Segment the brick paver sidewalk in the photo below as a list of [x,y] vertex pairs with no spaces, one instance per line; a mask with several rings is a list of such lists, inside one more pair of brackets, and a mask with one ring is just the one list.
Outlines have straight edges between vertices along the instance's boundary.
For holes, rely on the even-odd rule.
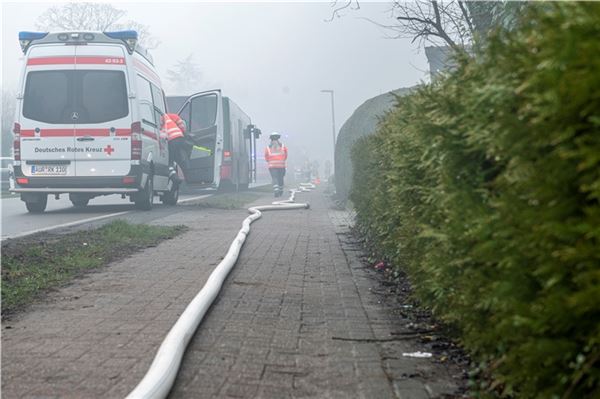
[[[425,350],[413,339],[404,339],[406,321],[391,314],[372,291],[376,285],[343,239],[348,223],[345,212],[331,211],[323,193],[313,192],[298,195],[297,201],[309,201],[312,209],[265,213],[262,219],[254,223],[237,265],[229,277],[222,292],[190,344],[171,396],[175,398],[244,397],[303,397],[426,398],[454,392],[457,388],[454,379],[461,371],[441,364],[435,359],[404,358],[401,353]],[[192,228],[189,232],[82,278],[53,294],[46,303],[34,306],[16,319],[5,323],[2,332],[2,398],[115,398],[124,397],[143,376],[165,334],[223,256],[246,215],[245,211],[200,210],[189,205],[185,211],[155,222],[159,224],[187,224]],[[265,196],[258,204],[268,203],[272,199]]]

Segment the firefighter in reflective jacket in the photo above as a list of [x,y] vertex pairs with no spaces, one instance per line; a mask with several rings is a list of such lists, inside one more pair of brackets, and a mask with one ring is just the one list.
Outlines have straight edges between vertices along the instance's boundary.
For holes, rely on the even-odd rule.
[[287,147],[280,142],[280,133],[274,132],[269,136],[271,141],[265,150],[265,160],[267,161],[270,174],[272,178],[275,197],[279,197],[283,194],[284,178],[286,170],[286,161],[288,154]]
[[186,128],[185,122],[178,114],[163,114],[163,129],[167,135],[169,150],[169,164],[172,165],[174,160],[180,166],[185,177],[188,170],[189,158],[188,144],[186,143],[184,135]]

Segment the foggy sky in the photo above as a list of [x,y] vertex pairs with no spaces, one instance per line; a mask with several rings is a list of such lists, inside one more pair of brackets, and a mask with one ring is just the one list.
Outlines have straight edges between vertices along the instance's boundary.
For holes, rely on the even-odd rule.
[[[321,89],[335,89],[336,127],[337,131],[354,110],[368,98],[402,87],[408,87],[427,79],[425,54],[407,39],[387,39],[385,31],[359,17],[369,18],[385,23],[392,23],[387,12],[390,2],[372,3],[362,1],[360,11],[352,12],[331,22],[325,22],[331,15],[330,2],[267,3],[263,2],[227,3],[122,3],[114,2],[115,7],[128,12],[123,20],[132,19],[149,26],[152,34],[160,39],[161,44],[152,54],[167,94],[192,94],[171,92],[165,73],[178,61],[192,54],[203,72],[203,89],[220,88],[240,106],[264,132],[261,144],[266,143],[269,131],[280,131],[292,154],[302,153],[321,162],[333,158],[330,102],[329,95],[321,93]],[[35,30],[35,21],[45,10],[56,3],[19,3],[2,3],[2,86],[16,91],[21,55],[17,35],[20,30]]]

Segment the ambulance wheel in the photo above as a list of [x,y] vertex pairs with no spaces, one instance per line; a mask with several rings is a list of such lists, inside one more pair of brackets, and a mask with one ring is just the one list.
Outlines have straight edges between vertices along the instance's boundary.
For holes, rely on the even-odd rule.
[[47,195],[43,194],[39,196],[39,198],[35,201],[27,201],[25,202],[27,210],[31,213],[40,213],[44,212],[47,205]]
[[143,190],[137,193],[135,200],[135,205],[138,209],[147,211],[152,209],[154,196],[153,185],[153,176],[149,175],[145,186]]
[[178,183],[173,183],[171,190],[167,192],[165,192],[161,198],[162,203],[164,204],[173,206],[177,204],[179,196],[179,192],[180,190],[179,188],[180,184]]

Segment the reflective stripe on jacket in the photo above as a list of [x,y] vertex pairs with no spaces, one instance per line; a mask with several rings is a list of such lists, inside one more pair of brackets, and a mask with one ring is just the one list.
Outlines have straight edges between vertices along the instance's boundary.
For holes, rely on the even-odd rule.
[[164,114],[163,117],[164,122],[163,126],[163,130],[167,133],[167,137],[169,141],[173,140],[173,139],[181,137],[181,138],[185,137],[182,131],[178,126],[168,115],[169,114]]
[[274,168],[286,168],[286,161],[288,153],[287,148],[282,144],[276,148],[269,146],[265,149],[265,160],[267,161],[269,169]]

